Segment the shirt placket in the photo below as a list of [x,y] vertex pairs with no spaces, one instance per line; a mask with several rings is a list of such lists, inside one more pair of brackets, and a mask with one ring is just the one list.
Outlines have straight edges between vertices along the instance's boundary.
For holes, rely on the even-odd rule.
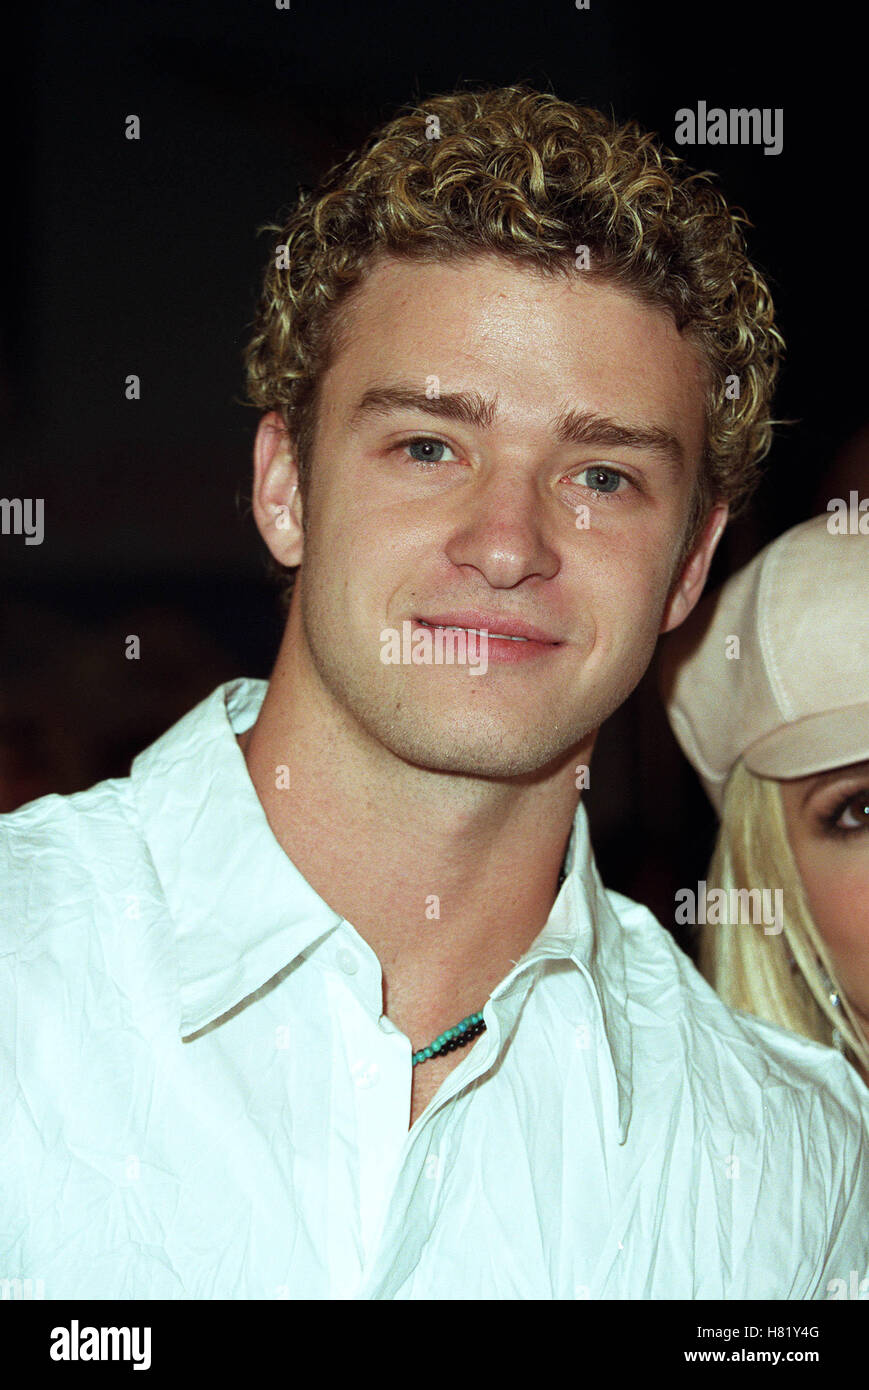
[[431,1227],[432,1212],[437,1203],[438,1188],[457,1156],[452,1152],[450,1103],[458,1093],[489,1070],[500,1053],[503,1036],[509,1030],[536,973],[532,962],[524,962],[497,989],[483,1011],[489,1027],[460,1066],[445,1078],[444,1084],[410,1132],[404,1134],[404,1146],[397,1159],[384,1211],[378,1246],[370,1248],[360,1298],[394,1298],[405,1285],[409,1272],[417,1263]]
[[[382,980],[379,964],[371,951],[349,942],[343,930],[336,933],[336,947],[330,989],[336,1006],[332,1012],[342,1037],[346,1082],[350,1090],[349,1105],[355,1115],[355,1151],[359,1220],[359,1237],[363,1267],[370,1263],[384,1221],[398,1163],[406,1137],[410,1107],[411,1058],[409,1041],[381,1014]],[[333,1161],[347,1161],[347,1154],[335,1155]],[[351,1296],[354,1291],[345,1286],[342,1296]],[[332,1143],[340,1142],[333,1134]]]

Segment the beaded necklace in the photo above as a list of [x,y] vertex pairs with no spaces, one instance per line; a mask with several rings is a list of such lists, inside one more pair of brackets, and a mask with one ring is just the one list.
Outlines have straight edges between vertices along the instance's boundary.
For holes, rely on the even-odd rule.
[[[487,1029],[483,1016],[483,1012],[479,1011],[467,1017],[458,1024],[442,1033],[426,1047],[413,1054],[412,1061],[413,1067],[434,1057],[443,1055],[465,1046]],[[558,881],[557,893],[561,889],[566,877],[566,866],[562,863]]]

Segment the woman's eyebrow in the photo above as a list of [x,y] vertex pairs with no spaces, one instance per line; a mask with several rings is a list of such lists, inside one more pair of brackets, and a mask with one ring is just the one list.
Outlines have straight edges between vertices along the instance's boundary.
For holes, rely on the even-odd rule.
[[843,781],[864,778],[869,779],[869,761],[867,761],[829,770],[811,779],[807,788],[800,802],[801,808],[805,807],[809,799],[816,793],[821,792],[838,781]]

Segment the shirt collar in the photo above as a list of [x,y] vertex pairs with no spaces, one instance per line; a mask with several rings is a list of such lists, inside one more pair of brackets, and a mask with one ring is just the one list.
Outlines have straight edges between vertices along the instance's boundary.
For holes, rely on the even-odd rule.
[[[176,930],[182,1037],[194,1034],[236,1006],[343,921],[310,886],[274,838],[235,736],[254,724],[267,691],[266,681],[243,678],[224,683],[132,762],[131,779],[145,838]],[[618,1093],[620,1138],[624,1141],[631,1110],[632,1043],[627,1014],[627,990],[622,927],[598,875],[591,848],[587,816],[581,801],[575,817],[566,861],[567,877],[544,927],[503,986],[533,962],[568,958],[591,979],[599,997]]]
[[223,684],[132,762],[131,776],[145,836],[175,928],[178,960],[182,1036],[190,1036],[234,1007],[342,921],[305,880],[274,838],[235,737],[254,723],[268,687],[265,681],[241,679]]
[[627,976],[624,949],[624,929],[602,883],[594,859],[586,810],[581,801],[577,808],[566,858],[566,879],[543,929],[502,985],[510,990],[510,981],[534,962],[550,959],[570,959],[586,977],[598,995],[617,1093],[619,1141],[624,1144],[632,1110],[632,1033],[628,1018]]

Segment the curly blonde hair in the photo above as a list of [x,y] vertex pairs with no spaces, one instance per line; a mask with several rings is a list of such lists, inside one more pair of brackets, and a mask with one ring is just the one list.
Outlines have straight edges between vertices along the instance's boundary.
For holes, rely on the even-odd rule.
[[[749,498],[771,441],[770,403],[784,342],[776,329],[770,290],[747,256],[741,224],[750,225],[742,210],[729,207],[710,172],[692,172],[633,121],[619,124],[595,109],[580,107],[521,85],[436,95],[392,120],[326,174],[314,195],[303,191],[285,223],[264,227],[286,250],[270,256],[246,357],[248,398],[257,409],[279,411],[298,448],[301,498],[306,498],[321,379],[342,346],[351,294],[380,255],[443,261],[494,253],[545,272],[576,273],[578,246],[588,247],[590,268],[583,273],[622,287],[650,306],[665,308],[700,345],[709,369],[706,447],[682,554],[687,555],[714,501],[727,501],[735,512]],[[738,377],[738,399],[724,395],[727,376]]]

